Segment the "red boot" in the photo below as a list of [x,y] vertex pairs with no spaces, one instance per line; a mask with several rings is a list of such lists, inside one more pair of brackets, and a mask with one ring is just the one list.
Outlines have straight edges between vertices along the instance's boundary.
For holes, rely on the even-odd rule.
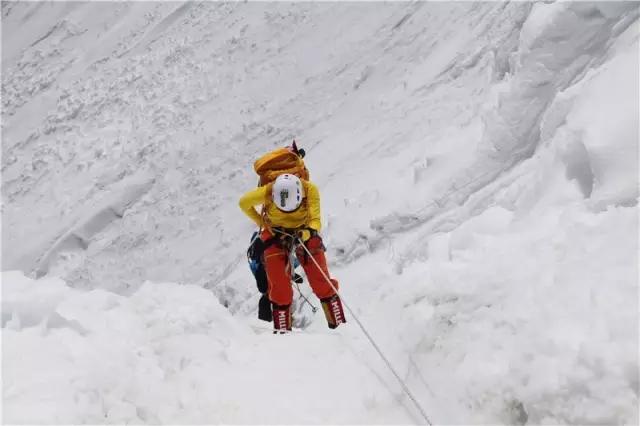
[[283,334],[288,331],[291,331],[291,327],[292,321],[291,316],[290,305],[282,305],[272,304],[272,312],[274,324],[274,334],[278,333]]
[[346,322],[343,307],[339,297],[336,293],[335,295],[322,299],[321,300],[326,319],[327,319],[328,325],[329,328],[334,329],[339,325]]

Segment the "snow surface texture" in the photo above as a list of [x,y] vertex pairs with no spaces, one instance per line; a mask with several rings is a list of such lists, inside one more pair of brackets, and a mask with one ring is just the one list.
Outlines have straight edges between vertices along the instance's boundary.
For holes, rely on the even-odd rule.
[[2,3],[2,8],[2,270],[2,274],[3,421],[7,423],[296,423],[403,424],[423,422],[354,322],[330,332],[320,314],[297,302],[297,323],[305,330],[275,338],[256,318],[257,292],[243,255],[253,228],[237,207],[238,197],[256,184],[251,165],[259,154],[297,138],[308,153],[307,164],[322,193],[324,236],[333,275],[340,280],[343,295],[403,376],[435,424],[638,424],[638,3],[232,3]]

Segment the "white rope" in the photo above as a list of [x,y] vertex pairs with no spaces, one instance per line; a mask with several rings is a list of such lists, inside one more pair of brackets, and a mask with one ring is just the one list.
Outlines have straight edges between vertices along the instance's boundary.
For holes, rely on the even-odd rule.
[[405,382],[396,371],[393,367],[390,362],[370,335],[353,311],[325,273],[313,257],[311,253],[300,238],[295,237],[307,253],[316,266],[320,271],[327,282],[338,296],[339,296],[344,306],[349,312],[377,352],[400,383],[404,391],[413,402],[428,425],[433,426],[425,411],[417,400],[413,395]]

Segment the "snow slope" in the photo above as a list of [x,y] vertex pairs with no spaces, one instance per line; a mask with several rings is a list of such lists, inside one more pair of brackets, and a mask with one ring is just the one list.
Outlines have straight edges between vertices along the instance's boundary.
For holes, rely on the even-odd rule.
[[398,424],[423,422],[353,322],[332,332],[305,305],[295,305],[302,331],[275,339],[255,318],[257,295],[243,255],[253,227],[237,208],[238,197],[256,184],[250,164],[262,152],[295,139],[308,151],[307,164],[322,194],[325,239],[333,275],[341,281],[343,295],[407,381],[434,423],[631,424],[638,423],[638,5],[634,3],[146,3],[7,3],[2,3],[2,270],[2,275],[4,421],[11,423],[299,423]]
[[[276,424],[313,422],[320,423],[386,423],[411,419],[388,397],[380,400],[381,383],[353,353],[342,334],[293,334],[274,339],[273,334],[260,332],[234,319],[209,291],[192,285],[146,283],[130,298],[102,290],[79,291],[56,279],[30,280],[14,272],[4,275],[4,311],[13,313],[4,330],[6,360],[22,358],[18,367],[11,363],[4,373],[5,418],[11,422],[42,423],[66,423],[70,421],[94,424],[140,422],[157,424],[248,423]],[[311,404],[315,411],[313,419],[302,408]],[[287,350],[277,359],[273,354],[281,352],[284,344]],[[334,398],[325,398],[329,388]],[[332,357],[323,356],[325,351],[331,351]],[[322,370],[322,380],[318,380],[318,370]],[[293,365],[296,374],[287,373]]]

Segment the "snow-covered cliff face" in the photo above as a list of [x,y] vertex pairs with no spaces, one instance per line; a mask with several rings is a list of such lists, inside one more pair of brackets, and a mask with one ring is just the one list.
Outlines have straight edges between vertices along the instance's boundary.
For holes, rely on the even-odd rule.
[[[608,423],[637,421],[638,375],[638,6],[634,3],[424,3],[356,4],[300,3],[44,3],[2,3],[2,269],[18,269],[35,277],[59,277],[78,290],[47,293],[49,308],[34,313],[19,295],[37,292],[28,280],[7,275],[12,284],[2,323],[10,328],[5,344],[22,344],[32,322],[19,317],[46,319],[54,312],[89,329],[97,326],[63,301],[88,288],[117,292],[108,303],[96,303],[96,316],[116,305],[128,312],[130,295],[149,279],[208,288],[239,319],[255,314],[256,293],[243,256],[253,227],[236,206],[240,194],[256,185],[251,165],[260,153],[295,140],[308,151],[307,164],[321,191],[325,238],[333,274],[341,280],[343,293],[419,388],[415,365],[433,389],[420,392],[439,423],[499,422]],[[137,399],[144,391],[136,388],[112,395],[138,404],[136,410],[117,408],[120,421],[252,421],[242,417],[180,417],[180,409],[150,416],[154,403],[171,400],[170,391],[160,399]],[[313,421],[313,411],[302,407],[296,422]],[[96,389],[118,388],[98,377]],[[376,418],[372,410],[363,409],[363,423]],[[96,421],[89,417],[61,417],[62,421]],[[22,405],[14,405],[11,419],[20,419]],[[310,328],[323,329],[318,316]],[[114,369],[130,366],[125,358]],[[28,401],[29,389],[19,392]]]

